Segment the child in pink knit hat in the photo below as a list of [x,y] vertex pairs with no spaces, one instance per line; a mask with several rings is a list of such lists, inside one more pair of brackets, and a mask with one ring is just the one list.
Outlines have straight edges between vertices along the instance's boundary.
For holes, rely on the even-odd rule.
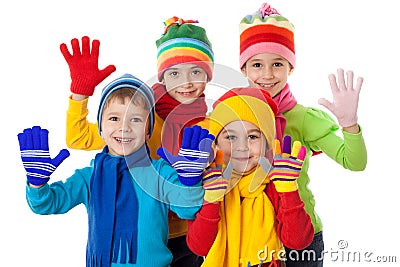
[[[276,131],[277,139],[281,139],[285,135],[289,135],[295,140],[300,140],[307,149],[307,153],[298,182],[300,195],[305,204],[305,208],[312,220],[315,232],[314,240],[306,250],[312,251],[316,257],[308,260],[300,258],[303,252],[287,249],[287,266],[322,266],[324,245],[322,234],[322,222],[315,210],[315,199],[308,185],[310,181],[308,172],[310,156],[323,152],[345,168],[354,171],[361,171],[365,169],[367,162],[367,152],[363,137],[361,128],[358,123],[357,110],[360,90],[364,79],[358,78],[354,88],[353,83],[354,75],[352,71],[348,71],[345,76],[343,69],[337,69],[337,78],[334,74],[328,75],[333,96],[333,103],[323,98],[318,103],[325,107],[336,116],[338,124],[324,111],[310,107],[306,107],[298,103],[293,95],[287,82],[296,65],[294,34],[294,26],[288,19],[279,14],[277,10],[265,3],[256,13],[244,17],[240,23],[240,67],[244,76],[248,78],[251,87],[260,88],[269,92],[278,106],[279,111],[276,117]],[[342,137],[335,134],[341,127]]]

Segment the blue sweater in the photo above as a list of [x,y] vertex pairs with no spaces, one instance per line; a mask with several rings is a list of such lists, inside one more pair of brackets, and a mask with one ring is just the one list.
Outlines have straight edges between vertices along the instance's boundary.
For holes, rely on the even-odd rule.
[[[158,267],[169,266],[172,260],[172,253],[167,249],[168,233],[168,211],[170,210],[177,214],[180,218],[190,220],[194,219],[195,215],[202,205],[204,192],[201,186],[185,187],[179,181],[176,172],[168,163],[161,159],[157,160],[152,160],[152,165],[148,167],[138,167],[130,169],[132,175],[134,188],[137,195],[139,208],[138,215],[138,243],[137,264],[129,264],[113,263],[111,266],[115,267],[120,266],[154,266]],[[47,184],[40,188],[33,188],[27,185],[26,190],[26,197],[29,206],[34,213],[41,214],[62,214],[67,212],[71,209],[80,204],[84,204],[88,210],[90,194],[90,181],[93,170],[93,160],[91,166],[81,169],[76,170],[75,173],[64,182],[60,181],[51,184]]]

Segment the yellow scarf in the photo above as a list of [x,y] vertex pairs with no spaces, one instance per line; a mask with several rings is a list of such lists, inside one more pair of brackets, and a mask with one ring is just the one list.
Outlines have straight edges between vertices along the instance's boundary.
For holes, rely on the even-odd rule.
[[[276,261],[279,252],[283,247],[277,236],[277,224],[275,219],[276,215],[273,206],[264,190],[269,180],[266,174],[260,166],[244,174],[233,173],[230,182],[231,190],[225,196],[220,209],[221,219],[218,226],[218,234],[202,266],[207,267],[223,266],[226,267],[236,267],[240,266],[247,267],[249,260],[252,266],[260,263],[259,256],[266,262],[272,261],[271,255]],[[271,254],[272,249],[276,252]],[[241,196],[243,199],[241,203]],[[250,188],[256,186],[256,188]]]

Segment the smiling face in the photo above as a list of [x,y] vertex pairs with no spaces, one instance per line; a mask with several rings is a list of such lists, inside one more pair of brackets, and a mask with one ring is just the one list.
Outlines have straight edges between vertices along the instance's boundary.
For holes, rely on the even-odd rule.
[[[122,97],[110,97],[107,103],[104,107],[101,122],[101,136],[105,141],[111,154],[118,156],[123,156],[131,154],[139,149],[149,138],[149,111],[143,98],[137,98],[126,95]],[[140,95],[138,92],[134,95]]]
[[248,78],[252,86],[266,90],[274,97],[282,91],[286,84],[289,76],[293,71],[293,69],[289,62],[286,59],[279,55],[271,53],[262,53],[252,56],[246,63],[241,70],[244,76]]
[[177,64],[167,69],[163,75],[162,81],[165,86],[168,93],[171,97],[183,104],[191,104],[199,97],[203,94],[207,81],[207,75],[205,71],[200,67],[194,64]]
[[227,124],[219,134],[216,139],[217,149],[224,151],[224,163],[227,164],[230,162],[235,170],[240,173],[246,172],[258,166],[259,158],[266,155],[267,142],[265,137],[257,126],[250,122],[237,120]]

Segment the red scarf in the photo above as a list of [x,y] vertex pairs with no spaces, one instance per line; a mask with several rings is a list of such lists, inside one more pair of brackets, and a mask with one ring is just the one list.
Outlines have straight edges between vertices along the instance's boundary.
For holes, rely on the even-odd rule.
[[278,107],[278,112],[276,115],[276,137],[282,144],[282,140],[284,133],[284,132],[286,125],[286,120],[282,113],[286,111],[291,110],[297,103],[297,102],[295,98],[291,92],[289,86],[289,84],[286,84],[286,85],[279,94],[274,97],[273,99],[277,105]]
[[194,125],[206,118],[207,107],[204,94],[203,94],[191,104],[183,104],[171,97],[166,91],[164,85],[157,83],[153,85],[153,87],[155,98],[155,111],[164,121],[163,129],[161,139],[162,147],[166,148],[171,154],[176,155],[180,148],[182,137],[182,130],[184,127]]

